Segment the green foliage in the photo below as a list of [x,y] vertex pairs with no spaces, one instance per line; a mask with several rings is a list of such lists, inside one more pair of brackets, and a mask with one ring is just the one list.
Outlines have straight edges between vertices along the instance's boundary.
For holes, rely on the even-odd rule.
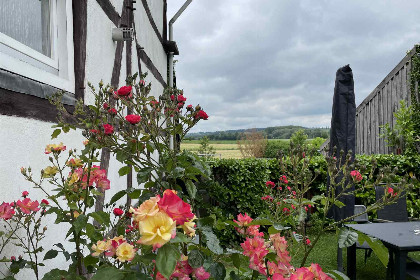
[[389,146],[396,148],[402,149],[405,155],[413,155],[417,154],[417,144],[420,140],[415,130],[414,113],[413,106],[407,106],[404,100],[400,100],[400,107],[398,111],[394,113],[394,115],[396,122],[392,129],[388,123],[382,126],[382,137],[384,137]]
[[310,143],[311,147],[316,150],[319,150],[321,146],[325,141],[326,140],[325,138],[317,137],[313,139],[312,139]]
[[[416,54],[412,58],[412,62],[410,74],[410,82],[411,104],[413,112],[412,117],[411,115],[413,125],[414,133],[414,139],[420,139],[420,81],[420,45],[416,45]],[[418,142],[417,143],[417,147],[419,147]]]
[[206,159],[208,157],[210,157],[215,154],[215,150],[214,147],[209,144],[210,139],[206,136],[204,136],[200,141],[200,147],[198,150],[198,154],[199,154],[205,155]]
[[[211,163],[214,178],[214,182],[202,185],[208,196],[212,198],[209,203],[203,203],[202,207],[218,218],[232,220],[240,213],[246,213],[252,217],[262,216],[267,210],[266,205],[260,197],[267,195],[266,180],[276,181],[283,174],[280,169],[279,161],[275,159],[218,159]],[[379,168],[387,166],[396,167],[398,176],[408,174],[420,179],[420,156],[386,155],[356,155],[357,163],[364,178],[362,183],[367,185],[363,188],[356,189],[356,204],[370,205],[375,202],[375,192],[372,182],[365,182],[372,169],[372,161]],[[326,192],[327,172],[327,164],[324,156],[314,156],[309,163],[309,170],[313,173],[318,170],[318,175],[313,183],[309,193],[312,197]],[[407,193],[407,209],[410,217],[420,217],[420,184],[416,183],[412,190]],[[214,231],[224,246],[235,243],[239,238],[234,230],[225,229],[219,230],[214,228]],[[375,173],[374,178],[379,174]]]
[[287,154],[288,154],[290,150],[290,146],[289,141],[279,140],[271,140],[273,141],[268,141],[267,144],[265,151],[264,158],[278,158],[280,153]]
[[364,244],[362,243],[367,242],[370,248],[373,250],[375,254],[385,267],[387,267],[389,259],[388,250],[382,243],[381,241],[377,240],[373,240],[368,236],[362,233],[358,233],[358,240],[359,244]]
[[338,244],[340,248],[345,248],[351,246],[357,241],[358,235],[356,232],[352,231],[347,228],[342,228],[340,232],[338,240]]
[[159,248],[158,253],[156,259],[156,266],[159,272],[168,279],[171,275],[175,269],[176,264],[180,257],[180,254],[177,248],[170,244],[165,244],[163,247]]
[[297,147],[300,146],[302,147],[305,143],[306,139],[307,141],[308,136],[304,131],[302,128],[294,133],[293,134],[290,139],[290,145],[293,146]]

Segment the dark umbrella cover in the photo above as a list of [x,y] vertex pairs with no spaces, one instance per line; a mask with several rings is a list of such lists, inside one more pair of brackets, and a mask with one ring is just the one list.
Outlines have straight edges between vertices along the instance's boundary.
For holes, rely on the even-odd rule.
[[[340,159],[340,151],[343,150],[344,152],[341,162],[345,162],[346,154],[351,150],[353,154],[350,160],[354,161],[355,143],[355,116],[356,112],[353,75],[352,70],[348,64],[338,69],[336,74],[336,78],[333,101],[330,137],[329,156],[336,157],[339,165]],[[344,219],[353,215],[355,200],[354,195],[344,195],[339,200],[345,204],[345,206],[341,208],[333,206],[332,211],[330,211],[329,216],[337,221]],[[349,190],[349,192],[354,192],[354,184]],[[342,189],[337,189],[335,193],[340,193]],[[330,184],[330,179],[328,176],[328,187]],[[342,177],[338,176],[337,180],[340,181]],[[352,184],[352,182],[347,183]]]

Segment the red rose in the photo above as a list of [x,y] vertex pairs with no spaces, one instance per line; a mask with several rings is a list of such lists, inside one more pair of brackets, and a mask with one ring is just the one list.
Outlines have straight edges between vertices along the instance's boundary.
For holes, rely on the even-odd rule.
[[173,102],[175,100],[175,96],[172,94],[170,97],[170,98]]
[[206,112],[202,110],[200,110],[195,117],[196,119],[200,119],[207,120],[208,118],[208,116]]
[[98,130],[94,129],[90,129],[90,132],[94,134],[98,134],[100,132]]
[[187,111],[192,111],[193,107],[191,104],[186,107]]
[[182,95],[178,95],[177,99],[179,103],[180,102],[184,102],[188,99],[186,98]]
[[180,197],[176,195],[174,191],[168,189],[163,193],[163,198],[159,200],[158,205],[160,209],[164,211],[174,220],[175,220],[177,225],[182,225],[189,220],[194,219],[194,215],[191,211],[191,206],[187,203],[183,201]]
[[119,208],[115,208],[113,211],[114,215],[119,216],[123,215],[124,213],[124,211],[123,210]]
[[127,115],[125,118],[127,121],[134,125],[135,124],[139,123],[141,119],[142,118],[138,115],[130,114],[132,115]]
[[29,195],[29,192],[27,191],[23,191],[22,193],[22,197],[24,197],[24,198]]
[[103,107],[105,110],[109,108],[109,104],[108,103],[104,103],[103,106]]
[[117,95],[121,97],[122,96],[126,96],[130,95],[130,94],[132,90],[132,86],[124,86],[117,90]]
[[108,113],[115,115],[117,114],[117,110],[114,108],[112,108],[108,110]]
[[104,124],[103,126],[105,135],[109,135],[113,133],[114,131],[114,129],[112,125],[108,124]]
[[49,205],[49,203],[46,199],[42,199],[41,202],[41,204]]
[[184,103],[181,102],[177,104],[177,107],[180,108],[184,106]]

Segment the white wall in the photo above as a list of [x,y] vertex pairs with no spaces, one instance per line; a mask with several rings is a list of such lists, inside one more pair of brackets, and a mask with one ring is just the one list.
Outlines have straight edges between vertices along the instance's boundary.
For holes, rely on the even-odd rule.
[[[20,173],[20,167],[31,167],[36,177],[39,171],[49,165],[48,155],[43,154],[46,144],[63,142],[68,148],[82,148],[83,138],[80,131],[74,131],[51,141],[52,123],[19,117],[0,115],[0,126],[1,130],[0,145],[0,203],[20,200],[21,191],[28,190],[31,198],[40,200],[44,197],[41,191],[33,189]],[[86,77],[85,82],[86,86],[85,99],[85,104],[93,104],[94,99],[87,85],[88,80],[97,88],[101,79],[105,84],[110,83],[114,62],[116,43],[112,41],[112,29],[114,25],[106,16],[95,0],[89,0],[88,5],[86,71]],[[163,48],[152,28],[140,0],[136,2],[134,15],[139,43],[144,47],[146,52],[166,81],[167,58]],[[111,189],[106,192],[106,198],[110,199],[115,192],[126,188],[126,177],[118,177],[118,169],[123,166],[114,159],[111,159],[108,174],[111,184]],[[48,228],[47,237],[44,242],[44,247],[47,252],[55,242],[63,242],[67,229],[62,225],[55,225],[51,219],[47,224]],[[148,2],[159,30],[163,30],[163,0],[154,0]],[[52,261],[45,261],[46,267],[41,268],[41,274],[55,267],[66,269],[68,265],[60,255]],[[162,93],[163,87],[150,72],[146,80],[152,83],[152,95],[158,96]],[[121,70],[119,84],[124,86],[126,74],[125,48],[122,57]],[[138,64],[135,43],[133,41],[132,56],[132,73],[138,72]],[[31,271],[27,270],[18,274],[17,279],[34,279]],[[16,248],[8,248],[4,255],[7,257],[20,255]],[[117,12],[121,13],[123,0],[112,0]],[[142,72],[149,71],[146,66],[142,62]],[[135,176],[133,176],[133,186],[137,185]],[[0,264],[0,271],[4,272],[4,266]]]

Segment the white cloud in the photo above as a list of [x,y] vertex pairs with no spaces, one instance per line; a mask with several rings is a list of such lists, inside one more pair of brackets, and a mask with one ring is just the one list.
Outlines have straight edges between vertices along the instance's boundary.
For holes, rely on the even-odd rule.
[[[348,64],[353,68],[357,106],[393,68],[420,39],[420,25],[418,18],[420,11],[420,0],[405,1],[361,0],[354,1],[336,0],[289,0],[285,1],[271,0],[194,0],[174,25],[174,37],[180,50],[177,66],[177,85],[184,89],[189,102],[201,105],[210,116],[209,120],[198,125],[195,131],[208,131],[293,124],[297,125],[325,127],[330,125],[330,120],[335,74],[339,67]],[[168,20],[184,2],[184,0],[169,0],[168,5]]]

